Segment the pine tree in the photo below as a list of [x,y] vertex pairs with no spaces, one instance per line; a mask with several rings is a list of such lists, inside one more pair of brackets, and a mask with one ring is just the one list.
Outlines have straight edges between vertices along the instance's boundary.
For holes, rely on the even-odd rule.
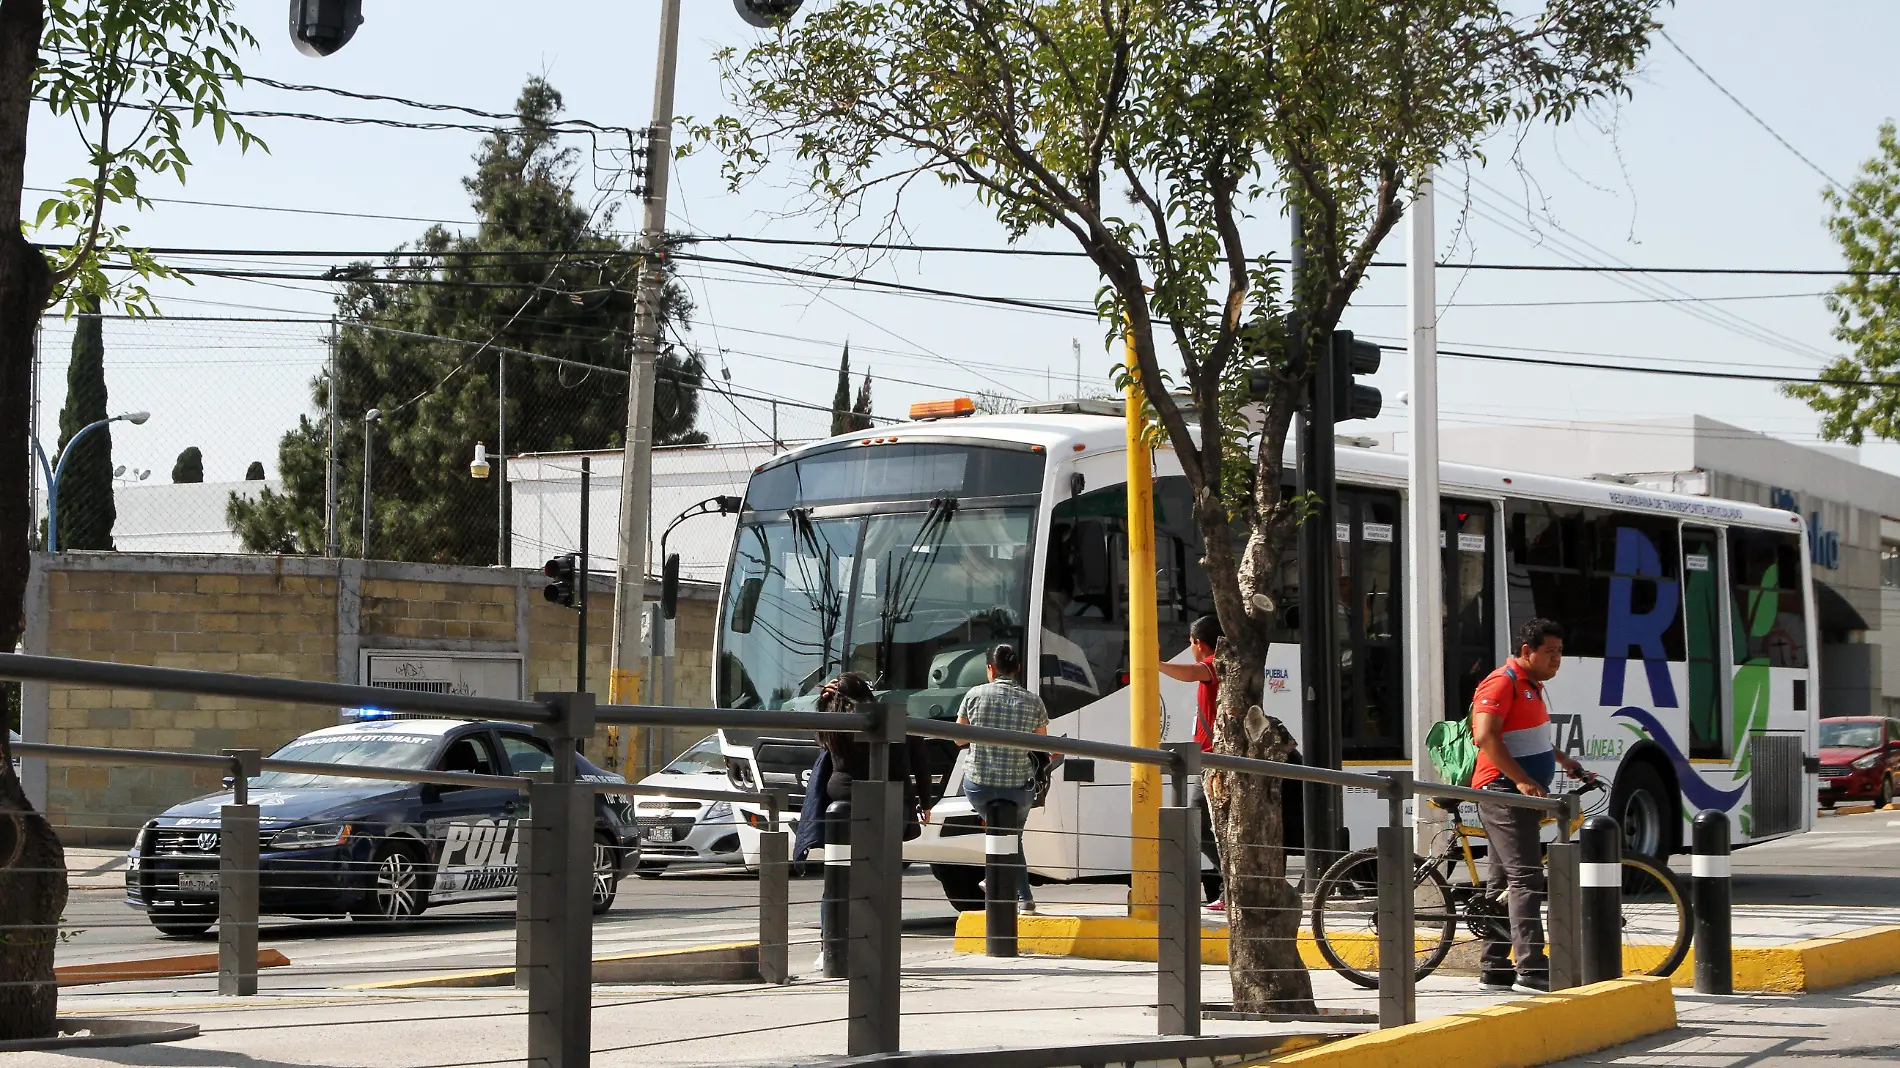
[[203,461],[201,450],[194,445],[183,450],[177,458],[171,473],[171,479],[174,484],[202,483],[204,479]]
[[65,456],[68,444],[78,432],[94,422],[107,418],[108,396],[103,365],[104,357],[103,326],[96,303],[79,304],[67,381],[67,397],[59,417],[58,464],[63,460],[58,489],[58,548],[62,550],[111,550],[116,511],[113,496],[111,426],[102,426],[85,435],[69,457]]
[[[338,451],[340,485],[358,490],[340,494],[337,522],[343,553],[353,555],[361,527],[362,413],[376,407],[386,413],[376,435],[374,552],[380,558],[441,563],[496,563],[496,481],[471,479],[466,471],[476,443],[497,447],[500,360],[506,359],[507,453],[619,449],[627,421],[627,378],[498,352],[503,347],[624,371],[629,366],[627,328],[632,319],[636,259],[613,231],[611,213],[596,215],[574,200],[571,181],[578,159],[547,126],[562,111],[562,96],[544,80],[533,77],[523,88],[515,109],[523,118],[516,127],[486,137],[476,155],[474,173],[464,180],[480,227],[465,236],[435,226],[380,265],[358,265],[357,272],[430,284],[392,285],[350,281],[338,297],[340,413],[358,432],[341,436]],[[318,552],[323,548],[327,435],[322,415],[313,415],[283,437],[275,467],[284,489],[231,500],[226,511],[248,549],[265,552]],[[706,441],[694,428],[702,370],[697,360],[670,347],[660,356],[654,405],[656,445]],[[669,277],[660,311],[670,339],[685,331],[693,306],[684,289]],[[352,325],[364,323],[471,342],[457,345]],[[327,410],[329,382],[322,376],[311,383],[315,413]],[[474,252],[521,253],[503,256],[443,255]],[[530,250],[566,249],[558,258]]]
[[854,424],[849,359],[849,345],[848,340],[844,345],[831,412],[830,435],[837,435],[849,433],[856,429]]
[[860,387],[851,409],[852,413],[850,429],[854,431],[870,430],[874,424],[872,412],[871,378],[867,368],[862,378]]

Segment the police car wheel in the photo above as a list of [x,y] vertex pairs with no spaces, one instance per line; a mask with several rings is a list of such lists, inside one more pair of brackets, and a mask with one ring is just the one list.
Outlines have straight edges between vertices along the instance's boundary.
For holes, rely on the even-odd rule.
[[609,911],[616,897],[619,874],[615,846],[604,834],[595,837],[593,848],[592,912],[596,915],[602,915]]
[[393,846],[384,850],[376,862],[372,877],[373,885],[364,909],[356,913],[358,919],[381,921],[397,921],[415,917],[427,907],[428,891],[426,873],[417,853],[407,846]]
[[174,937],[192,939],[203,937],[215,921],[215,915],[175,915],[162,920],[154,918],[153,925],[161,934]]

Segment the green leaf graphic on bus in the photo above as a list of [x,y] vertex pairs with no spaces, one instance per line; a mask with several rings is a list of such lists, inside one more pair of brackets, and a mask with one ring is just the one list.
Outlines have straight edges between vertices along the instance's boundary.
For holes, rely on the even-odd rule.
[[1743,661],[1742,656],[1747,647],[1756,647],[1775,630],[1779,615],[1779,563],[1771,563],[1762,571],[1761,586],[1770,588],[1750,590],[1744,599],[1746,609],[1738,608],[1737,614],[1745,614],[1745,619],[1736,620],[1737,637],[1747,636],[1738,642],[1736,670],[1733,687],[1733,736],[1737,741],[1736,780],[1746,777],[1751,769],[1751,754],[1747,739],[1766,728],[1769,716],[1771,691],[1770,660],[1760,657]]

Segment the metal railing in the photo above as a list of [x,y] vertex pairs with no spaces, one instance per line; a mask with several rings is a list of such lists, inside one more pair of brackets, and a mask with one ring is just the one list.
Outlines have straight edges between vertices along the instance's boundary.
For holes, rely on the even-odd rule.
[[[597,705],[591,693],[538,694],[531,702],[0,653],[0,678],[239,697],[258,700],[374,707],[454,718],[529,723],[552,750],[552,774],[533,778],[315,764],[266,758],[254,750],[211,755],[18,743],[19,755],[50,759],[228,768],[236,789],[220,841],[220,917],[232,930],[220,934],[221,992],[256,992],[258,810],[243,794],[245,779],[261,770],[512,788],[528,794],[530,806],[519,866],[517,975],[527,979],[529,1061],[563,1067],[587,1064],[590,1050],[593,792],[686,794],[577,779],[577,746],[601,724],[853,732],[869,750],[870,777],[853,781],[848,852],[847,1048],[852,1055],[896,1052],[900,1048],[903,785],[891,780],[891,749],[908,735],[1156,766],[1171,778],[1161,817],[1156,989],[1159,1035],[1197,1036],[1201,1029],[1200,826],[1193,795],[1204,769],[1371,790],[1387,801],[1387,820],[1378,833],[1380,1025],[1393,1026],[1415,1021],[1412,833],[1405,820],[1404,803],[1419,796],[1501,804],[1557,813],[1560,840],[1549,848],[1552,987],[1580,984],[1582,923],[1577,847],[1567,839],[1576,799],[1541,799],[1416,781],[1409,773],[1366,774],[1201,752],[1189,743],[1155,749],[909,718],[889,705],[846,713]],[[786,982],[786,835],[776,830],[761,837],[761,870],[779,873],[761,882],[761,975],[771,982]],[[768,792],[692,792],[762,802],[778,826],[776,802]]]

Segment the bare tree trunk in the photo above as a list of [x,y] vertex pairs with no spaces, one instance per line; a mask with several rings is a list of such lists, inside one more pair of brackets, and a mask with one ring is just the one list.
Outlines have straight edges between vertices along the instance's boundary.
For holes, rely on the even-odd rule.
[[[1301,893],[1287,881],[1281,780],[1216,770],[1205,776],[1220,852],[1230,933],[1229,960],[1235,1010],[1243,1012],[1314,1013],[1311,978],[1296,949],[1302,918]],[[1220,753],[1283,762],[1291,759],[1296,743],[1279,721],[1263,713],[1259,704],[1267,643],[1244,634],[1223,639],[1216,730],[1216,750]]]
[[[29,566],[28,439],[31,362],[34,331],[52,291],[54,279],[45,258],[24,239],[19,226],[30,98],[44,16],[42,0],[0,0],[0,651],[13,652],[23,632],[25,589]],[[56,1034],[57,992],[53,982],[54,949],[67,895],[63,848],[45,817],[33,811],[11,766],[11,747],[0,734],[0,1040],[45,1037]]]

